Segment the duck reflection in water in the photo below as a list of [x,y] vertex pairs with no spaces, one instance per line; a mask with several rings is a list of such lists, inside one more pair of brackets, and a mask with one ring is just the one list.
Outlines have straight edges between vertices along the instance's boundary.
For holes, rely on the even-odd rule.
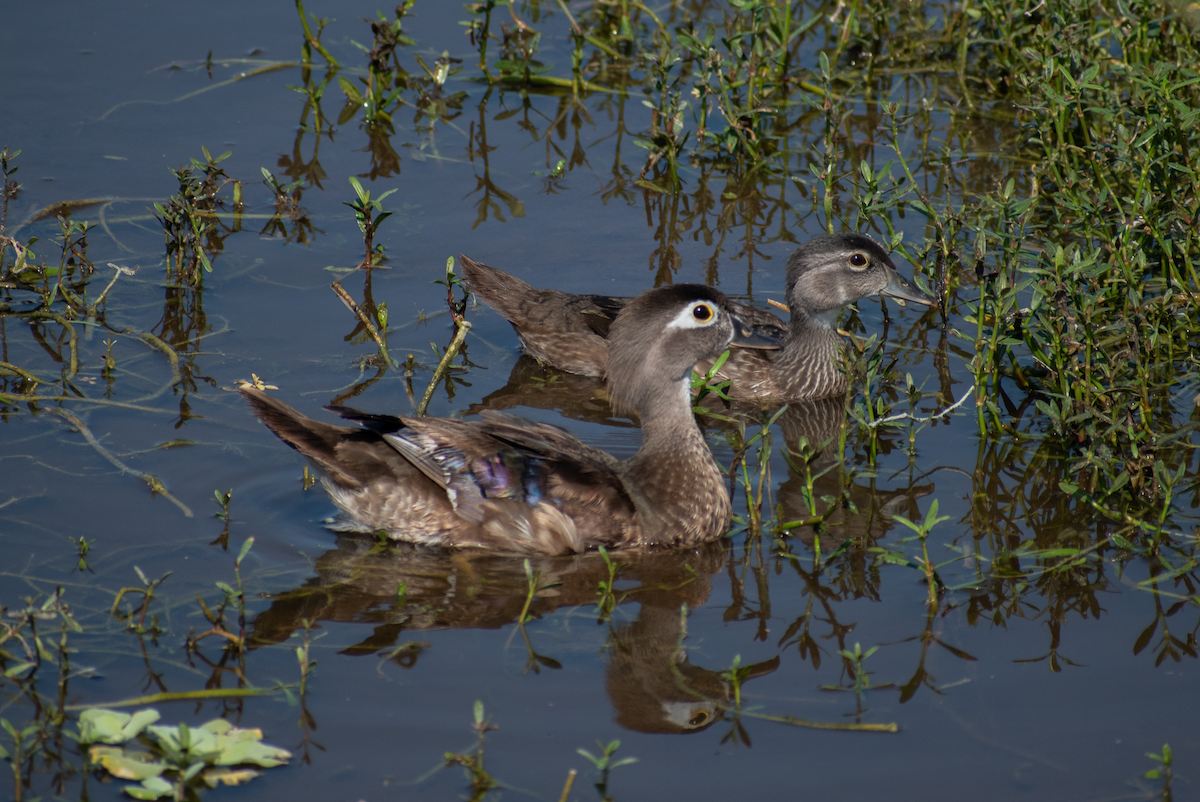
[[[847,542],[862,550],[881,538],[896,525],[893,516],[902,515],[914,520],[921,516],[916,500],[933,492],[934,484],[914,484],[890,490],[877,489],[873,478],[856,480],[843,472],[838,463],[838,437],[846,412],[846,401],[842,398],[792,403],[777,420],[783,443],[791,453],[786,479],[778,486],[776,498],[781,522],[804,521],[823,516],[828,504],[822,499],[832,499],[835,509],[821,523],[819,530],[806,526],[792,530],[791,535],[810,547],[820,531],[822,551],[827,553]],[[809,444],[807,471],[798,447],[803,438]],[[813,475],[812,506],[806,493],[807,473]]]
[[[316,559],[316,575],[294,590],[279,594],[254,622],[249,637],[251,648],[284,642],[308,620],[375,625],[371,636],[341,652],[348,655],[388,655],[403,668],[418,669],[422,646],[400,648],[406,635],[444,629],[497,629],[518,623],[530,587],[522,559],[504,555],[444,550],[398,543],[380,546],[360,537],[340,536],[337,548]],[[733,692],[723,677],[724,668],[710,669],[691,663],[685,644],[685,614],[705,604],[712,590],[712,577],[724,568],[730,551],[726,542],[719,541],[694,548],[655,552],[623,551],[608,555],[620,571],[616,613],[608,617],[605,682],[618,725],[641,732],[674,733],[702,731],[722,719]],[[562,608],[595,606],[599,584],[609,578],[609,568],[599,553],[570,556],[530,558],[530,567],[541,578],[528,612],[536,619]],[[776,670],[779,656],[749,667],[743,683]],[[397,583],[404,583],[406,594],[398,598]],[[627,619],[636,604],[636,618]]]

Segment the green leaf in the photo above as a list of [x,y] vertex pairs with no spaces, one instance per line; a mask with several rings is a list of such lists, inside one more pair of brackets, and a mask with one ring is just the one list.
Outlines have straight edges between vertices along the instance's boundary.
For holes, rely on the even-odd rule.
[[253,769],[233,769],[224,767],[206,769],[201,776],[202,780],[211,788],[215,788],[219,783],[231,786],[241,785],[261,775],[261,772]]
[[133,739],[138,735],[149,725],[159,720],[161,716],[157,710],[151,708],[137,711],[132,716],[130,720],[122,729],[122,738],[127,741]]
[[206,723],[199,728],[200,729],[218,736],[225,734],[233,727],[232,723],[224,719],[215,719]]
[[347,98],[348,103],[353,103],[360,106],[363,105],[364,101],[362,96],[358,89],[351,81],[344,77],[338,77],[338,83]]
[[5,671],[3,676],[8,679],[12,679],[27,670],[36,666],[36,662],[23,662],[15,665]]
[[236,564],[240,565],[253,545],[254,541],[254,537],[249,537],[244,542],[241,548],[237,559]]
[[152,777],[143,781],[141,786],[128,786],[124,789],[130,796],[136,799],[150,800],[173,796],[175,790],[173,785],[160,777]]
[[202,728],[190,728],[181,723],[178,727],[170,726],[153,726],[146,728],[148,734],[170,751],[184,752],[186,743],[186,754],[191,757],[215,754],[219,749],[216,736],[212,733]]
[[1119,534],[1115,533],[1111,536],[1112,542],[1120,548],[1129,550],[1133,550],[1135,548],[1134,544]]
[[113,744],[124,742],[127,738],[123,737],[122,732],[125,726],[132,718],[131,714],[105,709],[90,709],[82,712],[79,721],[80,742],[86,744],[98,742]]
[[161,775],[168,767],[165,762],[155,760],[150,754],[142,752],[128,752],[118,746],[92,746],[89,753],[91,761],[102,766],[114,776],[123,779],[141,781]]
[[215,761],[216,765],[227,766],[246,764],[253,764],[267,768],[286,764],[291,755],[288,751],[261,741],[262,734],[260,730],[249,730],[235,729],[221,739],[222,748]]

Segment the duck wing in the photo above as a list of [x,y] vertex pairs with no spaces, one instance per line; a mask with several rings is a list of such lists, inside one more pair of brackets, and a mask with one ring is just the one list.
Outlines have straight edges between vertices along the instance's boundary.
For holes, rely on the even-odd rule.
[[601,544],[614,545],[632,537],[637,525],[635,507],[621,479],[617,461],[606,453],[586,445],[561,427],[536,422],[514,415],[485,411],[479,421],[375,415],[344,407],[329,407],[330,411],[360,423],[380,436],[414,467],[444,490],[457,515],[500,537],[534,541],[531,551],[578,551]]
[[737,315],[757,333],[778,340],[784,340],[788,331],[788,324],[776,315],[769,311],[745,305],[731,300],[730,304]]

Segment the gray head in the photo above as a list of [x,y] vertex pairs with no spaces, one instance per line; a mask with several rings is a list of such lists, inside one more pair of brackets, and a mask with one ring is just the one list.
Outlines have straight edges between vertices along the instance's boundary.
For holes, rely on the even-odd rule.
[[665,387],[677,382],[683,384],[698,361],[715,357],[732,343],[742,347],[776,349],[781,346],[778,341],[753,332],[731,309],[728,299],[720,292],[708,286],[684,284],[647,291],[630,302],[613,321],[609,335],[608,385],[614,408],[621,410],[641,410],[663,393]]
[[838,311],[847,304],[877,294],[890,296],[924,305],[933,305],[934,298],[913,285],[901,276],[883,248],[869,237],[854,233],[819,236],[795,250],[787,263],[787,302],[795,317],[798,311],[831,327],[835,325]]

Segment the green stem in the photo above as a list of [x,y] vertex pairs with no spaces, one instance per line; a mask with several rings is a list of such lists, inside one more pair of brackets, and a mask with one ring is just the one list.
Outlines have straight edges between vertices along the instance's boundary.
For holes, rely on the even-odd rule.
[[416,411],[416,416],[424,416],[435,388],[448,367],[450,361],[459,351],[471,326],[469,321],[464,320],[459,322],[454,337],[444,353],[439,363]]

